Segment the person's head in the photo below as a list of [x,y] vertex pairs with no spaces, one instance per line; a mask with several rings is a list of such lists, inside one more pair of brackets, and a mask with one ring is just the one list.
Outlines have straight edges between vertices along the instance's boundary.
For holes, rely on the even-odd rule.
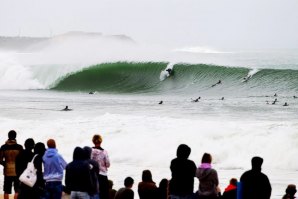
[[202,157],[201,163],[207,163],[211,164],[212,160],[212,158],[211,154],[207,153],[204,153]]
[[54,139],[49,139],[47,142],[48,149],[49,148],[56,148],[56,144]]
[[133,178],[129,177],[125,178],[124,182],[124,186],[127,188],[131,188],[132,187],[134,182]]
[[145,182],[153,182],[152,177],[151,171],[149,170],[144,170],[142,173],[142,181]]
[[84,159],[91,159],[92,148],[88,146],[84,146],[86,147],[83,147],[83,149],[85,152],[85,154],[86,158]]
[[189,148],[186,144],[182,144],[178,146],[176,156],[177,154],[177,158],[186,159],[188,158],[191,152],[190,146]]
[[24,144],[25,148],[25,149],[30,150],[32,150],[34,148],[35,144],[34,140],[32,138],[28,138],[28,140],[27,138]]
[[34,152],[35,154],[39,154],[39,155],[43,156],[46,150],[45,145],[44,143],[40,142],[39,142],[35,144],[34,148]]
[[159,188],[162,189],[168,189],[168,187],[169,181],[165,178],[161,180],[159,184]]
[[85,156],[86,152],[80,147],[75,147],[73,154],[73,160],[83,160],[86,158],[86,154]]
[[286,189],[286,194],[288,194],[292,196],[294,196],[297,191],[296,188],[297,187],[293,184],[289,184]]
[[16,138],[16,137],[17,134],[15,130],[10,130],[8,133],[8,139],[11,140],[15,140]]
[[100,146],[102,142],[102,138],[99,134],[95,134],[92,139],[92,143],[93,142],[95,146]]
[[108,183],[109,189],[112,189],[114,184],[112,180],[108,180]]
[[237,186],[237,182],[238,182],[236,178],[231,178],[230,180],[230,184],[236,186]]
[[251,161],[253,171],[254,170],[261,171],[261,168],[263,161],[264,160],[260,157],[257,156],[253,157]]

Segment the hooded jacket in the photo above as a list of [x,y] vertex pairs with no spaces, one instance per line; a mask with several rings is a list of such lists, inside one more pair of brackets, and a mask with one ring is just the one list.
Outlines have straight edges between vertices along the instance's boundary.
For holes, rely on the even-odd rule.
[[74,150],[73,157],[73,161],[69,163],[66,167],[65,184],[67,188],[71,191],[75,191],[91,193],[92,191],[91,170],[91,168],[88,161],[85,157],[86,157],[85,152],[82,148],[78,147],[77,146]]
[[196,176],[199,180],[199,187],[198,191],[199,195],[208,196],[216,196],[218,195],[217,191],[217,187],[219,183],[218,178],[217,172],[215,169],[209,168],[201,168],[199,167],[196,172]]
[[44,179],[46,182],[55,181],[62,181],[63,177],[63,171],[65,168],[67,164],[66,162],[60,154],[59,155],[57,149],[53,148],[48,148],[45,153],[43,157],[44,169]]

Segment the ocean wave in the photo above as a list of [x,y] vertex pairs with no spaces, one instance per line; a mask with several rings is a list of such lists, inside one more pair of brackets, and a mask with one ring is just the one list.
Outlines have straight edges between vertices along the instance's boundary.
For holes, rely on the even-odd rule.
[[[287,69],[283,70],[275,69],[256,69],[241,67],[232,67],[203,64],[191,64],[179,63],[175,64],[171,63],[173,68],[174,74],[161,81],[161,75],[169,65],[169,63],[163,62],[117,62],[113,63],[105,63],[91,66],[75,72],[70,73],[60,78],[52,84],[51,89],[66,91],[90,91],[128,93],[147,93],[147,92],[160,94],[161,93],[180,93],[184,94],[198,92],[213,94],[225,92],[231,94],[238,94],[242,92],[246,94],[258,94],[272,92],[276,92],[293,93],[298,91],[298,71]],[[222,84],[215,84],[221,79]]]

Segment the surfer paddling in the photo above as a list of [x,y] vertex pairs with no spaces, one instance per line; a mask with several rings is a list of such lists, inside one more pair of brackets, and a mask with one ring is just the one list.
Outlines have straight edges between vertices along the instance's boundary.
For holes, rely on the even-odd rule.
[[192,98],[192,102],[198,102],[200,98],[201,99],[202,98],[200,97],[197,98],[193,100]]
[[69,109],[67,105],[65,108],[60,111],[71,111],[73,109]]
[[212,87],[216,86],[217,85],[222,83],[220,79],[219,81],[211,86]]

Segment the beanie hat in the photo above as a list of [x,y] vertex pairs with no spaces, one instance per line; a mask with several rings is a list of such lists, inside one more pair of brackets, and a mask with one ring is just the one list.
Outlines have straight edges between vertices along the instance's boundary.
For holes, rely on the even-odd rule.
[[92,140],[94,144],[98,144],[102,143],[102,137],[100,135],[96,134],[94,135]]
[[49,139],[47,142],[48,149],[49,148],[56,148],[56,144],[54,139]]

